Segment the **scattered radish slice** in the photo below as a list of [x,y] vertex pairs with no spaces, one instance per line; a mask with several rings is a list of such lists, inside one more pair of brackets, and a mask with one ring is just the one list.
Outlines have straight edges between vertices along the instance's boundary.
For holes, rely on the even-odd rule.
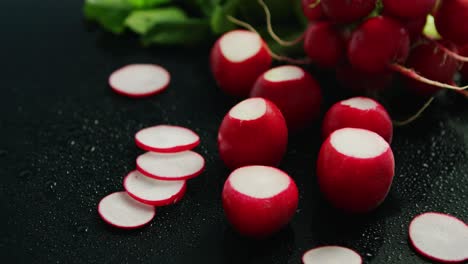
[[154,217],[156,212],[154,207],[136,201],[125,192],[115,192],[105,197],[99,202],[98,209],[98,213],[105,222],[113,226],[124,229],[133,229],[141,227],[150,222]]
[[468,227],[465,223],[453,216],[440,213],[429,212],[416,216],[411,222],[409,228],[409,234],[410,242],[418,253],[432,260],[447,263],[456,263],[468,260]]
[[305,264],[310,264],[333,263],[362,264],[362,259],[360,255],[351,249],[339,246],[324,246],[311,249],[304,253],[301,261]]
[[200,143],[200,139],[198,135],[189,129],[177,126],[163,125],[156,126],[150,127],[143,129],[136,133],[135,137],[135,141],[137,146],[144,150],[165,153],[171,153],[184,151],[192,149]]
[[170,81],[170,75],[166,69],[158,65],[148,64],[131,64],[114,71],[110,76],[108,81],[110,86],[115,92],[126,96],[135,98],[144,97],[156,94],[166,89]]
[[183,151],[185,152],[173,153],[164,153],[148,152],[139,156],[136,161],[137,165],[137,170],[143,174],[149,177],[162,180],[183,180],[193,178],[201,174],[205,166],[205,161],[203,157],[197,153],[192,151]]
[[125,178],[123,184],[126,191],[131,197],[138,201],[149,205],[160,206],[168,205],[176,202],[182,198],[185,193],[186,187],[186,181],[166,181],[150,178],[136,171],[131,171]]

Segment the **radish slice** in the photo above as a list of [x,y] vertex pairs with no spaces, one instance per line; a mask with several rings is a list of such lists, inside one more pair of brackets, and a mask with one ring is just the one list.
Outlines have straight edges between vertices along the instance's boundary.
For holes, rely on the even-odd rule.
[[410,242],[418,253],[432,260],[447,263],[454,263],[468,261],[468,227],[465,223],[453,216],[440,213],[429,212],[416,216],[411,222],[409,228],[409,234]]
[[305,264],[310,264],[333,263],[338,263],[357,264],[362,264],[362,259],[360,255],[351,249],[339,246],[323,246],[308,250],[303,256],[301,261]]
[[150,222],[154,217],[156,212],[154,207],[139,202],[130,197],[126,192],[115,192],[103,198],[99,203],[98,208],[98,212],[101,218],[107,223],[113,226],[124,229],[133,229],[141,227]]
[[125,96],[136,98],[150,96],[159,93],[166,89],[170,81],[170,75],[166,69],[158,65],[148,64],[132,64],[123,67],[113,72],[110,76],[108,81],[110,86],[115,92]]
[[189,129],[177,126],[163,125],[155,126],[143,129],[136,133],[135,137],[135,141],[138,147],[144,150],[165,153],[171,153],[184,151],[192,149],[200,143],[200,139],[198,135]]
[[177,202],[182,198],[185,193],[186,187],[186,181],[166,181],[154,179],[143,175],[137,171],[131,171],[125,178],[123,184],[126,191],[131,197],[138,201],[149,205],[158,206],[162,206]]
[[173,153],[164,153],[148,152],[139,156],[136,161],[137,165],[137,170],[143,174],[149,177],[162,180],[183,180],[193,178],[199,175],[203,170],[205,165],[205,161],[203,157],[197,153],[192,151],[183,151],[185,152]]

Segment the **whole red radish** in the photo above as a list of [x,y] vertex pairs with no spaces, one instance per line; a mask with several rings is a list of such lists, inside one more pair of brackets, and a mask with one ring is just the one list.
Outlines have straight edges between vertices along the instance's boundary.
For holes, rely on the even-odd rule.
[[228,94],[241,97],[248,95],[257,77],[270,68],[272,60],[269,50],[266,44],[258,34],[244,30],[235,30],[226,33],[219,38],[212,49],[210,59],[211,69],[215,79],[220,87]]
[[393,16],[405,19],[414,19],[419,17],[428,15],[432,10],[435,6],[436,0],[382,0],[384,8],[384,12]]
[[441,2],[441,4],[436,14],[435,21],[438,32],[442,35],[444,39],[451,41],[458,45],[463,45],[468,44],[468,0],[446,0]]
[[325,141],[320,150],[317,163],[317,174],[319,186],[321,191],[330,203],[337,208],[347,212],[358,213],[367,212],[374,209],[382,203],[386,197],[392,183],[394,172],[394,157],[389,145],[383,138],[374,132],[368,130],[353,128],[344,128],[334,131]]
[[256,82],[251,92],[251,97],[263,97],[273,102],[281,111],[287,123],[288,127],[291,131],[296,131],[304,127],[319,116],[322,101],[322,97],[319,85],[311,75],[299,67],[290,65],[276,67],[270,70],[261,75]]
[[286,225],[292,218],[297,209],[298,201],[298,190],[296,185],[289,175],[279,169],[263,166],[246,166],[233,171],[226,181],[224,187],[222,194],[223,207],[227,218],[232,225],[240,234],[251,237],[258,238],[264,238],[278,231]]
[[343,23],[347,23],[352,22],[365,17],[370,14],[376,5],[376,0],[321,0],[322,9],[327,17],[331,20],[335,22]]
[[[461,74],[463,79],[466,81],[468,81],[468,63],[464,63],[463,66],[460,71]],[[468,56],[468,44],[462,47],[461,47],[459,51],[460,55],[464,56]]]
[[325,21],[323,22],[311,23],[306,30],[304,37],[304,49],[307,55],[312,61],[314,63],[321,67],[328,68],[335,68],[345,52],[345,42],[341,34],[331,22]]
[[364,97],[356,97],[345,100],[336,103],[329,109],[324,118],[322,128],[322,132],[323,138],[327,138],[331,133],[339,129],[348,127],[353,128],[360,128],[372,131],[378,134],[388,142],[391,143],[393,132],[393,127],[391,119],[384,107],[376,101],[370,98]]
[[324,16],[321,4],[321,2],[317,0],[302,0],[301,2],[304,15],[306,16],[309,21],[313,21],[320,20]]
[[282,159],[286,151],[288,136],[287,126],[284,118],[277,106],[273,103],[263,98],[251,98],[243,101],[232,108],[224,118],[220,127],[218,135],[218,145],[220,157],[229,168],[234,169],[248,165],[262,165],[277,166]]
[[336,78],[340,85],[345,88],[349,89],[355,93],[360,94],[371,91],[378,91],[383,90],[388,87],[391,83],[393,78],[393,73],[388,71],[376,74],[374,73],[369,73],[360,71],[352,67],[348,62],[343,62],[345,63],[340,63],[336,69]]
[[407,30],[397,21],[388,17],[379,16],[370,18],[360,25],[352,34],[351,39],[348,45],[348,58],[353,67],[363,72],[376,73],[381,73],[387,71],[390,65],[396,63],[404,63],[408,55],[410,42]]

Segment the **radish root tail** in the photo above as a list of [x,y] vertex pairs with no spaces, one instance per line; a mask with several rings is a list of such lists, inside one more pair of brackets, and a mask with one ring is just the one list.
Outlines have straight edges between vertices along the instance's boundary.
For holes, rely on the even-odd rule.
[[411,123],[420,117],[425,110],[429,107],[434,100],[434,97],[431,97],[416,113],[407,119],[402,121],[395,121],[394,119],[393,124],[398,127],[399,127],[407,125]]
[[447,89],[456,90],[464,90],[468,88],[468,86],[459,87],[457,86],[451,85],[428,79],[420,75],[412,69],[410,69],[398,64],[391,64],[390,67],[391,69],[400,73],[404,75],[405,76],[423,83],[434,86]]
[[308,7],[311,9],[315,8],[316,7],[320,4],[321,0],[316,0],[315,2],[310,4]]
[[468,57],[463,56],[449,49],[432,38],[426,37],[428,40],[432,42],[441,50],[454,59],[459,61],[462,62],[468,62]]

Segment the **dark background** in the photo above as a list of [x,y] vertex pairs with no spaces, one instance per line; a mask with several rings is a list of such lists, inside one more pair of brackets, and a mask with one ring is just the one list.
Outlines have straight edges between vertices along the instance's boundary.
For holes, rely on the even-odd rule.
[[[207,61],[209,46],[197,49],[157,47],[143,49],[133,37],[117,38],[89,28],[81,19],[81,1],[46,0],[30,1],[3,1],[1,5],[0,80],[0,210],[2,214],[0,232],[0,257],[3,263],[122,263],[127,262],[164,263],[299,263],[302,253],[308,249],[322,244],[338,244],[355,248],[368,263],[429,263],[412,252],[407,240],[407,225],[414,215],[427,211],[439,211],[454,214],[467,222],[468,166],[467,158],[468,130],[466,99],[452,94],[443,94],[421,119],[409,126],[396,129],[393,145],[396,162],[396,173],[391,191],[385,203],[376,211],[362,216],[343,215],[330,208],[320,195],[315,180],[315,161],[320,143],[317,125],[291,138],[289,150],[281,167],[295,179],[300,190],[299,208],[289,227],[270,239],[263,241],[254,241],[239,237],[226,223],[220,201],[222,186],[229,173],[218,157],[216,146],[217,130],[224,114],[236,103],[216,87],[209,72]],[[157,216],[149,226],[135,231],[122,231],[108,226],[97,216],[96,207],[100,199],[109,193],[123,189],[121,183],[123,176],[135,167],[134,160],[140,152],[134,145],[133,134],[141,128],[162,123],[177,124],[194,129],[201,136],[202,144],[196,150],[206,157],[207,165],[205,173],[189,182],[187,195],[179,204],[158,209]],[[172,82],[168,90],[160,95],[140,100],[127,99],[111,92],[107,85],[107,77],[115,69],[127,63],[160,63],[172,73]],[[334,86],[329,75],[320,79],[327,94],[333,94]]]

